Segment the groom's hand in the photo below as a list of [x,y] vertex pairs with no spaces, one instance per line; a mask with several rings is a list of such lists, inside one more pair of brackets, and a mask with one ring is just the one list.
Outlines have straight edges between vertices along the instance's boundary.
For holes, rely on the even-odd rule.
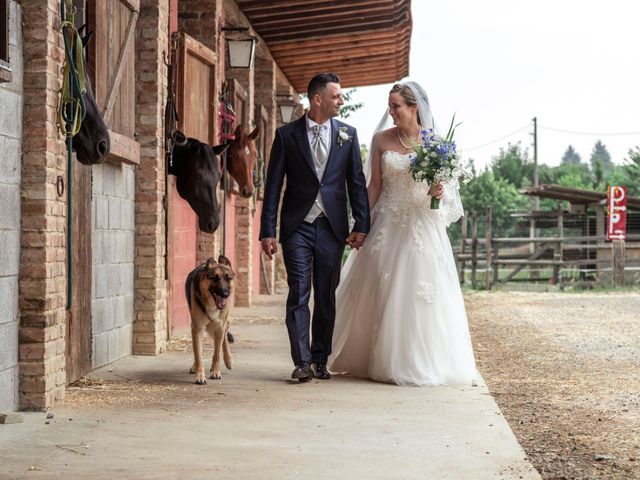
[[263,252],[267,255],[269,259],[272,259],[274,254],[277,252],[277,242],[275,238],[263,238],[261,241],[261,245]]
[[366,234],[357,232],[353,232],[347,237],[346,241],[346,245],[347,244],[353,249],[359,250],[366,237]]

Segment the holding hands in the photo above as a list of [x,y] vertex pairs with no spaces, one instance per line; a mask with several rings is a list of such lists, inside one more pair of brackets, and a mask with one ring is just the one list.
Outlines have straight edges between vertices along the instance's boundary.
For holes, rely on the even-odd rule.
[[355,232],[351,232],[349,236],[348,236],[346,240],[346,244],[350,246],[352,249],[359,250],[363,243],[367,235],[363,233]]

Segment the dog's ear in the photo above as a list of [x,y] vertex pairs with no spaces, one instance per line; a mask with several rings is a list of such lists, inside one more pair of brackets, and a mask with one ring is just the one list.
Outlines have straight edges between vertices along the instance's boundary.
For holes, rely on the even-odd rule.
[[216,264],[214,258],[208,258],[206,262],[206,268],[209,269],[213,269]]
[[218,263],[221,264],[226,265],[231,268],[231,264],[229,259],[223,255],[220,255],[218,259]]

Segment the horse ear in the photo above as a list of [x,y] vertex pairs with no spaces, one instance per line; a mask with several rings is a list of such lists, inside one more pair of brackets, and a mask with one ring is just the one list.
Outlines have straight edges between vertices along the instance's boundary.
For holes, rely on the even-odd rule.
[[252,140],[254,140],[258,137],[259,133],[259,126],[256,126],[253,131],[249,134],[249,138]]
[[220,255],[218,259],[218,263],[221,264],[226,265],[231,268],[231,264],[229,259],[225,256],[224,255]]
[[221,155],[229,146],[229,144],[223,144],[219,145],[212,147],[212,149],[215,155]]
[[242,125],[238,125],[235,130],[234,133],[235,137],[237,138],[241,136],[243,132],[243,127]]
[[94,32],[93,31],[89,31],[85,36],[81,37],[83,48],[86,48]]
[[173,133],[173,138],[175,145],[180,146],[185,146],[187,142],[187,137],[179,130],[175,130],[175,133]]

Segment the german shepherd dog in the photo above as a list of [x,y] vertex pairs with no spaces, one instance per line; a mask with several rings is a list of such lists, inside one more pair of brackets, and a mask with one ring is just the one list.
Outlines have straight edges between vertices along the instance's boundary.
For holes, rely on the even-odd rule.
[[194,363],[189,373],[196,373],[196,384],[207,384],[202,357],[202,345],[205,329],[214,344],[214,349],[210,373],[210,379],[221,379],[220,360],[222,354],[226,368],[231,369],[232,365],[228,334],[229,324],[229,307],[226,302],[232,291],[234,275],[230,262],[226,257],[221,255],[216,262],[213,258],[209,258],[206,262],[190,272],[186,279],[185,290],[191,318],[191,328],[194,358]]

